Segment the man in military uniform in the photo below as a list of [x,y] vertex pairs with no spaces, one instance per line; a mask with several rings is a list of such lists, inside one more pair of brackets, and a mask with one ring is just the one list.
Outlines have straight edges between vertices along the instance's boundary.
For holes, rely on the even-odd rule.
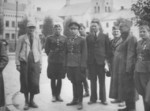
[[72,84],[73,88],[73,99],[69,104],[68,102],[67,106],[74,105],[78,104],[78,110],[81,110],[83,107],[82,103],[83,95],[83,87],[82,83],[84,76],[85,69],[86,65],[87,51],[86,40],[79,36],[79,24],[75,22],[71,22],[69,25],[70,33],[71,31],[71,36],[68,37],[66,44],[67,44],[66,57],[67,57],[66,61],[67,71],[68,77]]
[[102,29],[100,23],[98,19],[95,19],[91,21],[91,31],[89,35],[87,36],[86,40],[87,40],[88,58],[87,62],[88,66],[89,73],[89,77],[91,85],[91,94],[90,101],[87,103],[90,104],[96,103],[97,99],[97,76],[99,79],[99,97],[101,101],[102,104],[107,105],[106,98],[105,80],[105,69],[104,71],[105,64],[105,60],[109,60],[110,44],[110,42],[107,35],[103,34]]
[[62,35],[61,34],[62,29],[60,25],[59,24],[55,24],[54,27],[54,35],[49,36],[46,41],[45,47],[45,51],[48,57],[48,62],[47,75],[49,79],[50,77],[51,81],[51,85],[52,93],[53,99],[52,97],[52,102],[61,101],[63,101],[60,96],[61,89],[62,83],[62,78],[66,77],[65,76],[65,66],[64,68],[65,62],[65,45],[66,37]]
[[4,87],[3,76],[2,72],[6,65],[7,65],[8,61],[8,57],[6,49],[7,42],[4,40],[0,40],[0,108],[4,106],[5,104],[5,100],[4,96],[5,98],[4,91]]

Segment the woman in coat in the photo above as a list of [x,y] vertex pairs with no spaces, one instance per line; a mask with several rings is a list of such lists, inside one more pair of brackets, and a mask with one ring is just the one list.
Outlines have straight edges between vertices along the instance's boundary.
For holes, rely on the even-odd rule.
[[118,84],[121,79],[119,73],[118,73],[115,71],[119,68],[118,67],[116,64],[119,59],[118,56],[118,47],[121,45],[122,41],[120,30],[118,26],[114,26],[112,29],[113,34],[114,38],[111,42],[112,54],[113,54],[111,64],[111,72],[112,70],[111,74],[111,78],[110,91],[109,97],[115,99],[115,100],[110,102],[115,103],[119,103],[119,106],[124,106],[124,104],[120,98],[118,97],[119,93],[119,89],[118,91],[119,87],[118,88],[119,84]]
[[45,51],[48,57],[48,62],[47,75],[49,79],[51,79],[52,98],[52,102],[60,101],[61,102],[63,101],[60,96],[61,89],[62,83],[62,78],[66,77],[65,76],[65,66],[64,68],[65,64],[65,45],[66,37],[61,35],[62,28],[61,27],[59,24],[55,24],[57,25],[54,25],[54,35],[51,36],[47,38],[45,46]]
[[6,49],[6,44],[8,43],[4,42],[6,41],[0,40],[0,107],[3,107],[5,104],[5,100],[4,96],[5,98],[4,91],[4,85],[3,76],[2,72],[6,65],[7,65],[8,61],[8,57]]
[[141,27],[140,25],[139,32],[141,39],[138,43],[137,46],[136,50],[137,58],[135,70],[135,74],[134,76],[136,88],[139,94],[142,95],[143,99],[143,100],[145,111],[150,111],[150,31],[149,33],[150,29],[147,25],[142,25]]

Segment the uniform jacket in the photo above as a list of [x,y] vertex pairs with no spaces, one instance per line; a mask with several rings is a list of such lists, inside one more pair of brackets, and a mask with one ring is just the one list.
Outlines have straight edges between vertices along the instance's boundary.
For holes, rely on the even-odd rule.
[[88,60],[87,63],[90,64],[91,64],[96,60],[97,63],[101,65],[103,65],[106,59],[109,60],[111,48],[110,50],[110,42],[108,36],[104,34],[99,33],[97,38],[95,41],[94,36],[94,35],[89,34],[86,39],[87,41],[88,56]]
[[137,45],[136,52],[137,56],[137,60],[135,70],[137,72],[144,72],[145,73],[150,72],[150,39],[148,39],[144,41],[142,40],[140,40]]
[[79,36],[75,37],[74,39],[68,38],[66,41],[66,50],[67,48],[66,53],[67,58],[66,61],[67,59],[66,65],[70,67],[79,67],[77,66],[82,67],[86,67],[87,57],[87,46],[86,41],[83,37]]
[[58,37],[54,35],[47,37],[45,47],[45,51],[48,56],[48,61],[52,63],[65,63],[65,50],[66,46],[65,48],[66,37],[64,36],[60,36]]
[[6,65],[7,65],[8,61],[8,57],[6,49],[6,42],[2,41],[0,41],[0,107],[3,106],[4,106],[5,102],[4,96],[5,98],[4,91],[4,85],[2,72]]
[[[17,43],[16,52],[16,65],[20,65],[20,61],[24,61],[27,62],[29,53],[30,51],[30,43],[29,38],[27,34],[20,36]],[[33,42],[32,48],[34,59],[35,62],[41,61],[39,62],[42,63],[42,56],[41,47],[41,43],[39,37],[35,34],[34,33]]]

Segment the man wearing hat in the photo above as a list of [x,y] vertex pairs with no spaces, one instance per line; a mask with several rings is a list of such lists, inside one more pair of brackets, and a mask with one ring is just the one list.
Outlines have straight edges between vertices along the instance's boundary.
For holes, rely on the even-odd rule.
[[[41,66],[42,60],[41,62],[42,56],[41,47],[41,43],[39,38],[37,34],[36,36],[35,29],[35,25],[31,22],[30,21],[27,25],[27,33],[23,35],[20,36],[17,43],[16,52],[16,67],[17,69],[20,73],[20,80],[21,88],[20,90],[23,94],[24,92],[25,102],[24,110],[28,110],[30,108],[28,107],[38,108],[38,106],[34,101],[34,95],[39,93],[39,81],[41,70]],[[30,95],[30,100],[28,99],[29,97]]]
[[109,56],[110,48],[110,42],[107,35],[103,34],[101,25],[98,19],[93,19],[91,22],[91,29],[90,33],[87,37],[86,40],[87,40],[88,58],[87,62],[89,74],[89,76],[91,87],[91,94],[90,101],[87,103],[90,105],[94,103],[96,103],[97,99],[97,77],[99,80],[99,92],[98,94],[102,104],[105,105],[107,105],[106,95],[105,82],[105,62],[106,60],[109,61],[110,54]]
[[62,78],[66,77],[65,76],[66,71],[64,70],[66,69],[65,66],[65,47],[66,37],[62,35],[61,34],[62,29],[60,25],[59,24],[55,24],[53,30],[54,30],[54,34],[47,37],[45,47],[45,51],[48,57],[48,62],[47,75],[49,79],[50,77],[51,81],[52,97],[52,102],[60,101],[61,102],[63,101],[60,96],[61,89],[62,83]]
[[82,83],[84,79],[84,74],[86,66],[87,54],[87,49],[86,40],[80,36],[79,35],[79,27],[80,27],[78,23],[76,22],[71,22],[68,27],[69,27],[71,35],[68,38],[66,42],[66,58],[67,74],[69,80],[71,81],[73,89],[73,99],[69,104],[68,102],[67,106],[74,105],[78,105],[78,110],[81,110],[83,107],[82,103],[83,95],[83,87]]

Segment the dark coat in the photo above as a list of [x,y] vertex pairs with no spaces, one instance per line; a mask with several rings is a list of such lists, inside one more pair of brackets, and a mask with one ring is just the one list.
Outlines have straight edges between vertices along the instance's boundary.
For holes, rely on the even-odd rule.
[[45,51],[48,57],[48,63],[47,74],[48,78],[55,79],[64,78],[65,76],[65,60],[66,62],[65,58],[66,54],[65,56],[66,43],[65,45],[66,41],[66,37],[64,36],[60,36],[58,37],[54,35],[50,36],[46,39],[45,47]]
[[87,41],[88,57],[87,63],[88,67],[89,75],[88,74],[90,80],[91,79],[93,78],[93,74],[97,73],[97,71],[93,70],[92,66],[93,67],[95,65],[93,65],[96,61],[96,64],[103,66],[105,65],[105,61],[106,59],[109,63],[110,61],[110,57],[112,54],[111,55],[110,41],[107,35],[99,33],[97,38],[95,41],[94,35],[90,34],[88,35],[86,39]]
[[89,34],[86,39],[87,41],[88,57],[87,64],[91,64],[94,63],[95,59],[96,61],[99,65],[104,65],[106,59],[109,60],[110,56],[110,50],[111,52],[110,47],[110,41],[107,35],[99,33],[99,34],[96,40],[94,39],[93,35]]
[[5,103],[5,99],[4,96],[5,98],[4,91],[4,87],[3,76],[2,72],[6,65],[7,65],[8,61],[8,57],[6,49],[6,42],[4,41],[0,41],[0,108],[2,105],[3,107]]
[[111,73],[118,75],[118,80],[116,82],[112,81],[111,82],[110,97],[113,98],[121,100],[136,100],[136,95],[134,83],[133,76],[134,72],[133,74],[135,63],[135,59],[136,55],[135,54],[137,41],[135,37],[129,35],[126,39],[122,39],[122,41],[118,47],[116,48],[113,60],[113,67],[112,65],[113,72]]
[[[83,38],[79,36],[73,39],[69,38],[68,38],[66,42],[67,46],[66,44],[66,50],[67,48],[66,53],[66,58],[67,56],[66,61],[66,66],[68,67],[81,68],[82,71],[86,68],[87,64],[86,66],[87,58],[87,47],[86,40]],[[69,74],[68,73],[68,78],[71,79],[72,77],[71,78]],[[80,80],[80,77],[76,77],[79,78]]]

